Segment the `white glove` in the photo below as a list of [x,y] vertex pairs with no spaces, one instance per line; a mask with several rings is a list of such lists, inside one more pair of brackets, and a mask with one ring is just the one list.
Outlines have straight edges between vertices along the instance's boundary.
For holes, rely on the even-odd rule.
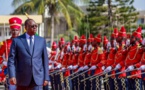
[[83,47],[83,51],[86,51],[87,49],[87,45],[86,43]]
[[140,70],[145,70],[145,65],[141,65],[139,69]]
[[76,66],[73,66],[73,70],[77,69],[78,67],[78,65],[74,65]]
[[7,66],[7,61],[3,61],[3,65],[6,66]]
[[117,64],[115,68],[115,70],[117,70],[121,68],[121,65],[119,64]]
[[128,38],[126,41],[126,46],[129,46],[130,44],[130,40]]
[[70,71],[71,70],[73,69],[73,66],[71,65],[67,67]]
[[52,65],[50,65],[48,66],[50,70],[52,69]]
[[62,67],[61,66],[63,65],[59,64],[55,67],[58,69]]
[[51,60],[49,60],[49,63],[53,63],[53,61]]
[[78,70],[78,72],[81,71],[83,71],[83,67],[80,67]]
[[94,64],[93,66],[91,66],[90,70],[95,70],[97,68]]
[[0,72],[2,72],[2,68],[0,66]]
[[102,70],[105,70],[105,66],[102,66]]
[[67,69],[63,67],[63,68],[60,70],[64,72],[64,71]]
[[108,72],[109,72],[113,69],[111,68],[113,67],[109,66],[103,71]]
[[145,45],[145,39],[142,40],[142,45]]
[[92,50],[92,46],[91,43],[88,47],[88,50],[91,51]]
[[128,66],[127,71],[131,71],[134,70],[134,66],[133,65],[129,65],[131,66]]
[[83,70],[87,70],[89,68],[88,65],[85,65],[83,69]]
[[63,59],[64,53],[65,52],[61,52],[60,60],[61,59]]

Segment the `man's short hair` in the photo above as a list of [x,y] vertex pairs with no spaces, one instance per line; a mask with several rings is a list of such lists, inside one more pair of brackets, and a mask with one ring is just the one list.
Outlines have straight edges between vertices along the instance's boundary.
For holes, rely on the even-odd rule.
[[26,26],[27,25],[29,21],[33,20],[34,21],[33,19],[27,19],[24,24]]

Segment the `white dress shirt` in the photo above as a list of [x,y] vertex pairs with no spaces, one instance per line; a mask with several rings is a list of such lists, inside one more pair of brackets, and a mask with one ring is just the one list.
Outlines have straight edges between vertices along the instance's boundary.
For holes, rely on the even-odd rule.
[[[25,32],[27,42],[30,47],[30,35],[26,33]],[[34,34],[32,37],[32,42],[34,46]]]

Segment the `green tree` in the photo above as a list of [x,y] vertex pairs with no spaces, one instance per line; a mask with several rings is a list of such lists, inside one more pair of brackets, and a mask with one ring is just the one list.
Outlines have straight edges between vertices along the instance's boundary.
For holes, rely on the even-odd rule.
[[115,13],[117,17],[117,21],[119,26],[125,26],[127,28],[127,32],[130,32],[131,30],[134,26],[131,24],[134,23],[137,21],[137,17],[138,13],[134,7],[133,4],[134,0],[115,0],[117,4],[118,8],[117,6],[116,11]]
[[88,16],[89,28],[90,31],[89,32],[95,35],[98,33],[103,33],[109,21],[108,17],[106,16],[108,16],[107,13],[108,15],[107,10],[107,6],[103,6],[103,5],[105,2],[105,0],[97,0],[95,1],[90,1],[89,3],[89,7],[87,9],[88,13],[87,18]]
[[[89,29],[87,29],[87,32],[84,30],[83,30],[80,32],[86,33],[91,33],[95,35],[98,33],[102,33],[104,36],[104,34],[109,36],[113,30],[113,28],[120,28],[121,26],[125,26],[128,32],[135,27],[134,26],[132,23],[136,22],[137,18],[138,12],[136,12],[136,10],[133,6],[133,4],[134,0],[91,0],[89,3],[89,5],[87,9],[88,13],[88,15],[83,19],[86,19],[83,21],[86,21],[87,18],[88,19],[89,25]],[[84,25],[81,25],[87,27],[88,27],[85,22]]]
[[83,13],[78,6],[75,5],[72,1],[73,0],[13,0],[13,3],[12,4],[17,7],[13,14],[24,14],[24,12],[31,13],[29,14],[35,13],[40,14],[44,14],[45,10],[46,7],[50,8],[48,10],[50,11],[48,11],[51,17],[51,42],[53,41],[54,37],[54,30],[55,20],[59,21],[58,20],[58,15],[62,14],[64,17],[68,25],[69,30],[71,30],[73,26],[72,27],[72,22],[76,22],[74,23],[77,24],[81,23],[81,18],[83,17]]

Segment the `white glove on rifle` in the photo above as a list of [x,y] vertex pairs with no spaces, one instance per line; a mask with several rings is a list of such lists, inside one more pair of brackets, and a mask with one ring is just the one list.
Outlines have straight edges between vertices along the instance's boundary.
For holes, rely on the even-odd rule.
[[63,72],[67,69],[63,67],[61,70]]
[[0,66],[0,72],[2,72],[2,68]]
[[103,71],[108,72],[109,72],[113,69],[111,68],[113,67],[109,66]]
[[87,70],[89,68],[88,65],[85,65],[83,69],[83,70]]
[[90,70],[95,70],[97,68],[94,64],[93,66],[91,66]]
[[105,70],[105,66],[102,66],[102,70]]
[[145,65],[141,65],[139,68],[139,70],[145,70]]
[[71,65],[67,67],[70,71],[71,70],[73,69],[73,66]]
[[115,70],[117,70],[121,68],[121,65],[119,64],[117,64],[115,68]]
[[7,66],[7,61],[3,61],[3,65],[6,66]]
[[73,70],[77,69],[78,67],[78,65],[74,65],[76,66],[73,66]]
[[83,71],[83,66],[79,68],[78,71],[79,73],[79,71]]
[[53,67],[52,65],[49,65],[49,68],[50,70],[54,68]]
[[131,66],[127,66],[129,67],[125,70],[130,71],[134,70],[134,66],[133,65],[129,65]]
[[59,64],[56,66],[56,69],[62,68],[60,67],[63,65]]

